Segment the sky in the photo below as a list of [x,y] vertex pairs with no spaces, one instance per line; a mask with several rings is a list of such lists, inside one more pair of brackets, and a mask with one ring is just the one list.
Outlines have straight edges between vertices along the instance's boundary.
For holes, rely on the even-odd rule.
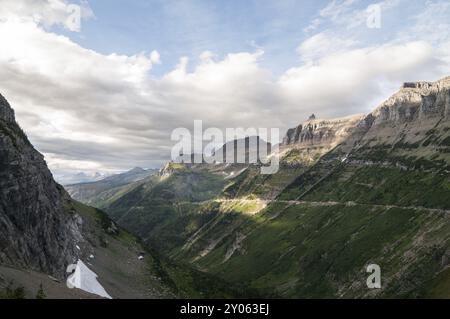
[[234,128],[280,128],[282,136],[289,127],[295,127],[313,113],[323,119],[359,113],[368,113],[397,90],[403,82],[424,80],[431,81],[450,75],[450,2],[446,0],[386,0],[382,1],[340,0],[325,1],[273,0],[220,1],[216,0],[82,0],[0,0],[0,91],[15,109],[17,119],[37,149],[43,153],[57,181],[81,172],[89,174],[119,172],[135,167],[157,168],[170,159],[170,151],[175,142],[170,139],[172,130],[182,127],[192,128],[194,120],[203,120],[203,127]]

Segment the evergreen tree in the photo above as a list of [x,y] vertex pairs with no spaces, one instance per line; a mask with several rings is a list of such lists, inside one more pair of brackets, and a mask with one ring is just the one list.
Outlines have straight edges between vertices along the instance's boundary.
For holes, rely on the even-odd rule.
[[43,289],[42,283],[41,283],[38,291],[36,297],[36,299],[45,299],[46,297],[46,295]]

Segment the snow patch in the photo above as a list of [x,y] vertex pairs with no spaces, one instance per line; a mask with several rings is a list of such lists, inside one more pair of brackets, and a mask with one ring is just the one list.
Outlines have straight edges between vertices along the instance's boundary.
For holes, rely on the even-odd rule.
[[98,276],[92,271],[80,260],[76,263],[78,264],[69,266],[68,269],[69,272],[73,272],[67,279],[67,286],[70,288],[76,288],[105,298],[112,299],[112,298],[97,280]]

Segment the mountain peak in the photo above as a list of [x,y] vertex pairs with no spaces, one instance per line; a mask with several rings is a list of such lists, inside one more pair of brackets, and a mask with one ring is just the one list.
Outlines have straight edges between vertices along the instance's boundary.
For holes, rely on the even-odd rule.
[[146,171],[143,169],[144,168],[139,167],[134,167],[134,168],[128,171],[128,173],[141,173]]
[[13,109],[10,106],[7,100],[0,94],[0,119],[7,122],[13,122],[15,121],[15,117]]
[[401,88],[402,89],[407,89],[426,90],[435,88],[436,89],[449,88],[450,86],[450,76],[448,76],[434,82],[425,81],[409,82],[404,82]]
[[427,82],[423,81],[415,82],[408,82],[404,83],[401,89],[380,105],[375,111],[371,113],[375,120],[376,125],[382,124],[387,122],[398,123],[404,123],[413,121],[418,119],[421,120],[438,117],[446,117],[450,115],[450,77],[446,77],[442,79],[434,82]]

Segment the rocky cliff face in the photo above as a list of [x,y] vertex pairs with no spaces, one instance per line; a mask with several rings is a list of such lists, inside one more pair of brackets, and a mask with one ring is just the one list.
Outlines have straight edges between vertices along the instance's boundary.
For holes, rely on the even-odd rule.
[[43,156],[33,148],[24,133],[15,121],[14,112],[4,97],[0,95],[0,263],[29,268],[62,277],[67,264],[73,262],[76,255],[75,243],[81,236],[79,229],[78,218],[65,211],[65,205],[69,199],[63,188],[55,182],[45,163]]
[[305,122],[295,128],[289,129],[280,146],[280,151],[281,165],[287,165],[293,167],[307,165],[315,162],[322,156],[339,145],[343,153],[347,153],[352,149],[354,144],[365,134],[372,124],[373,120],[363,115],[355,115],[341,118],[326,120],[317,118],[314,114]]
[[392,144],[401,140],[405,142],[416,143],[425,137],[433,128],[440,129],[445,129],[446,121],[450,115],[450,76],[435,82],[412,82],[404,83],[400,90],[384,102],[371,113],[366,116],[356,115],[343,118],[329,120],[317,119],[313,116],[297,127],[289,129],[281,144],[281,148],[307,148],[324,146],[330,148],[350,140],[352,145],[355,140],[362,143],[379,144]]
[[416,120],[420,120],[432,117],[448,117],[450,114],[450,76],[436,82],[419,82],[405,83],[400,90],[377,108],[372,114],[375,119],[374,125],[378,125],[387,123],[400,124],[410,122]]
[[434,82],[423,82],[405,83],[400,90],[383,103],[365,118],[368,128],[360,142],[367,147],[387,145],[402,145],[401,150],[396,150],[397,155],[405,157],[406,153],[417,158],[424,157],[437,156],[442,160],[447,161],[448,150],[442,148],[447,144],[446,140],[448,133],[450,110],[450,77]]
[[291,145],[302,146],[325,145],[336,145],[351,134],[354,130],[358,123],[362,121],[364,117],[363,115],[355,115],[347,117],[329,120],[320,119],[316,119],[315,116],[305,122],[297,127],[289,129],[284,138],[282,145],[285,146]]

